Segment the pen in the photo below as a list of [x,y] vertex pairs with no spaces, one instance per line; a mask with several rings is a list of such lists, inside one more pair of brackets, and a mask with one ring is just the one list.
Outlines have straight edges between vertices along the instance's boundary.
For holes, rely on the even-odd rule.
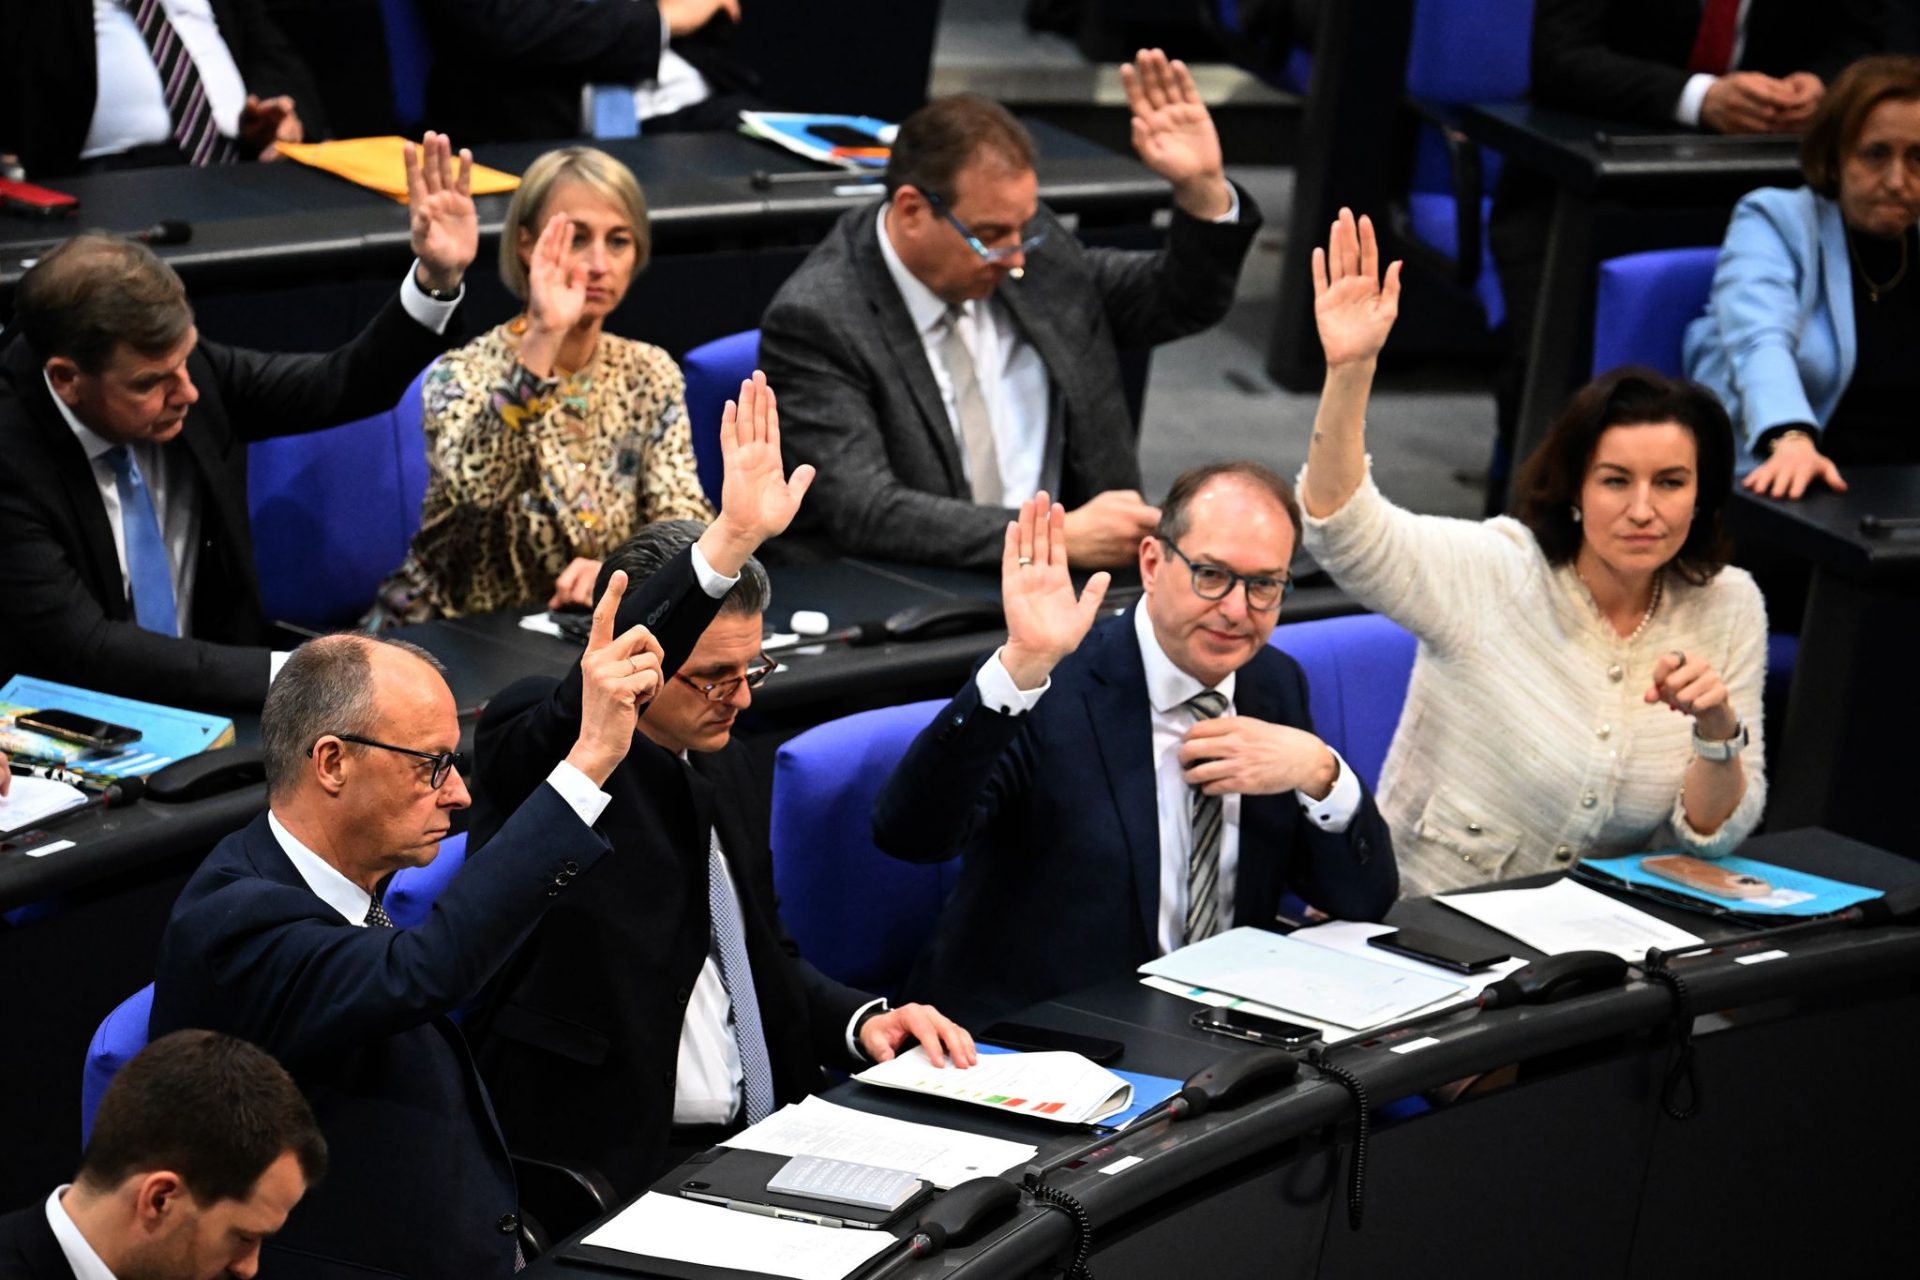
[[839,1228],[845,1225],[841,1219],[773,1206],[738,1200],[727,1200],[724,1206],[731,1210],[783,1220],[801,1222],[819,1226]]

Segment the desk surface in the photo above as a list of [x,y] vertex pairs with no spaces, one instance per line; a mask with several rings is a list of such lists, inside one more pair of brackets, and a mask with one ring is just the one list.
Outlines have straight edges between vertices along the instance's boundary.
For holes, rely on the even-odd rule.
[[1664,191],[1673,201],[1692,201],[1706,189],[1743,191],[1759,185],[1800,182],[1797,138],[1727,136],[1676,130],[1662,131],[1624,122],[1545,109],[1526,104],[1502,103],[1462,107],[1456,118],[1459,128],[1471,138],[1561,184],[1582,191],[1634,189],[1638,195]]
[[1863,517],[1920,519],[1920,465],[1847,468],[1845,473],[1849,488],[1843,492],[1816,485],[1798,502],[1761,497],[1736,486],[1730,518],[1736,533],[1762,538],[1819,567],[1857,578],[1872,579],[1920,573],[1920,529],[1895,530],[1869,535],[1862,526]]

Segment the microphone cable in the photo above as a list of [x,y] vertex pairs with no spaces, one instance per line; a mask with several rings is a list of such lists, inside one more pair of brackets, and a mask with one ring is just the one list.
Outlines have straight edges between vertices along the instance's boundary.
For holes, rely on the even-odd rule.
[[1323,1045],[1309,1055],[1309,1063],[1325,1077],[1344,1088],[1353,1098],[1355,1113],[1355,1128],[1348,1170],[1347,1193],[1348,1222],[1351,1230],[1358,1231],[1362,1223],[1365,1195],[1365,1172],[1370,1132],[1371,1109],[1365,1085],[1356,1074],[1326,1059],[1327,1048]]

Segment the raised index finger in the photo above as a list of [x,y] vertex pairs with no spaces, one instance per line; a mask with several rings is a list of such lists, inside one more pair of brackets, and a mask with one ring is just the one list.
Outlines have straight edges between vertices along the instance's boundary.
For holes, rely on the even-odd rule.
[[612,641],[615,620],[627,583],[627,576],[624,570],[616,570],[610,577],[607,589],[594,609],[587,650],[593,652],[605,647]]

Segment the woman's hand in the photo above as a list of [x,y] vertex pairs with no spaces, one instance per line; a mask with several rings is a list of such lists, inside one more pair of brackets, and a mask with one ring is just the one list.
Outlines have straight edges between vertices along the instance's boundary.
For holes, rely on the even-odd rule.
[[532,328],[547,334],[564,335],[577,323],[584,309],[587,270],[583,263],[569,261],[568,253],[573,232],[573,219],[564,211],[556,211],[548,220],[533,248],[528,265],[528,318]]
[[1328,368],[1375,360],[1382,348],[1397,317],[1402,263],[1396,261],[1388,267],[1383,281],[1380,275],[1377,239],[1370,218],[1362,216],[1356,221],[1350,209],[1343,208],[1331,229],[1327,248],[1314,250],[1312,263],[1316,320]]
[[576,556],[557,577],[554,591],[547,605],[550,610],[575,605],[591,606],[593,602],[593,589],[602,566],[602,561]]
[[1801,499],[1813,480],[1820,479],[1835,490],[1843,491],[1849,488],[1834,463],[1820,452],[1812,439],[1804,437],[1782,438],[1776,442],[1769,457],[1742,480],[1743,487],[1754,493],[1774,498]]
[[1698,737],[1708,741],[1724,741],[1732,738],[1739,729],[1739,720],[1730,706],[1728,692],[1719,675],[1708,661],[1677,650],[1662,655],[1656,662],[1652,674],[1652,684],[1642,697],[1647,704],[1663,702],[1676,711],[1693,717]]

